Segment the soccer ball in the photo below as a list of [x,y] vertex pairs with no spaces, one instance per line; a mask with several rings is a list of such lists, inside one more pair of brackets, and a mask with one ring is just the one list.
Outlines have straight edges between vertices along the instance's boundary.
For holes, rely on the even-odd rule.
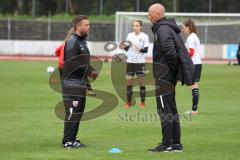
[[54,72],[55,68],[51,66],[47,67],[46,71],[49,73],[50,73]]

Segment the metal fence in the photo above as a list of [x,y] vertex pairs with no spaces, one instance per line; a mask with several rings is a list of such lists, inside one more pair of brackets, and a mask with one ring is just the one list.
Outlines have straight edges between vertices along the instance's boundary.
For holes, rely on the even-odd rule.
[[[49,18],[48,21],[28,20],[13,20],[9,18],[5,20],[0,20],[0,39],[17,40],[63,40],[68,31],[71,27],[71,22],[59,22],[53,21]],[[92,23],[91,25],[91,29],[90,34],[88,38],[92,41],[113,41],[115,36],[114,31],[115,33],[115,28],[114,24],[106,23]]]

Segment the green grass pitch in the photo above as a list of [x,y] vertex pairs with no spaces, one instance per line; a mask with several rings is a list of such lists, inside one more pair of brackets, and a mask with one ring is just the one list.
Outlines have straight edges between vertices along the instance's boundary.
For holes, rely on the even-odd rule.
[[[223,65],[203,65],[203,70],[200,91],[200,96],[199,115],[192,117],[191,121],[185,118],[181,118],[182,136],[182,142],[184,146],[184,153],[148,153],[147,149],[154,147],[161,141],[161,134],[160,123],[158,119],[151,119],[147,116],[156,114],[156,103],[154,97],[146,99],[146,109],[140,109],[137,105],[127,110],[122,107],[124,102],[120,100],[118,106],[112,112],[93,120],[82,122],[78,137],[90,147],[74,150],[66,150],[61,147],[61,140],[63,132],[63,122],[56,117],[54,111],[55,106],[61,99],[61,95],[50,88],[48,82],[49,75],[46,71],[46,67],[53,64],[53,62],[8,61],[0,61],[0,159],[33,160],[121,160],[155,160],[159,159],[164,160],[228,160],[239,159],[240,155],[240,102],[239,98],[240,94],[240,67]],[[177,85],[177,99],[178,109],[181,115],[188,109],[191,104],[191,91],[189,87]],[[110,77],[103,74],[93,85],[94,88],[116,94],[111,83]],[[101,102],[93,98],[87,98],[86,111],[93,108]],[[111,154],[107,152],[114,146],[122,150],[122,154]],[[105,62],[102,72],[107,72],[110,68],[110,64]]]

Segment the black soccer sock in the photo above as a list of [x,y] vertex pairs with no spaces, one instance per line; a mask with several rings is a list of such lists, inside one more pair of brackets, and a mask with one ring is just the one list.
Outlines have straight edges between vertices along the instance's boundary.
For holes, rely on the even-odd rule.
[[141,102],[144,103],[145,102],[146,88],[145,86],[140,86],[140,92]]
[[133,91],[132,90],[133,86],[127,86],[127,102],[130,103],[131,103]]
[[199,95],[199,88],[195,88],[193,89],[192,90],[192,110],[195,111],[198,109]]

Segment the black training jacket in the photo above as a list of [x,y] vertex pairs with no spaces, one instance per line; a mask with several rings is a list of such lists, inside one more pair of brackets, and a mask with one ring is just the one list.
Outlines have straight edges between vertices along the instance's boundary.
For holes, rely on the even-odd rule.
[[64,52],[64,60],[63,73],[63,77],[66,79],[77,79],[82,80],[86,79],[88,75],[92,72],[93,68],[90,65],[90,53],[88,48],[87,45],[85,37],[81,37],[76,34],[73,34],[67,41],[65,45]]
[[[153,58],[153,73],[155,78],[160,78],[171,81],[175,81],[180,80],[183,84],[192,85],[193,83],[193,76],[194,66],[182,39],[179,34],[181,31],[174,20],[166,19],[167,18],[163,18],[153,25],[152,30],[154,35]],[[161,71],[160,66],[157,64],[161,64],[164,65],[169,69],[167,73],[164,76],[160,75]]]

